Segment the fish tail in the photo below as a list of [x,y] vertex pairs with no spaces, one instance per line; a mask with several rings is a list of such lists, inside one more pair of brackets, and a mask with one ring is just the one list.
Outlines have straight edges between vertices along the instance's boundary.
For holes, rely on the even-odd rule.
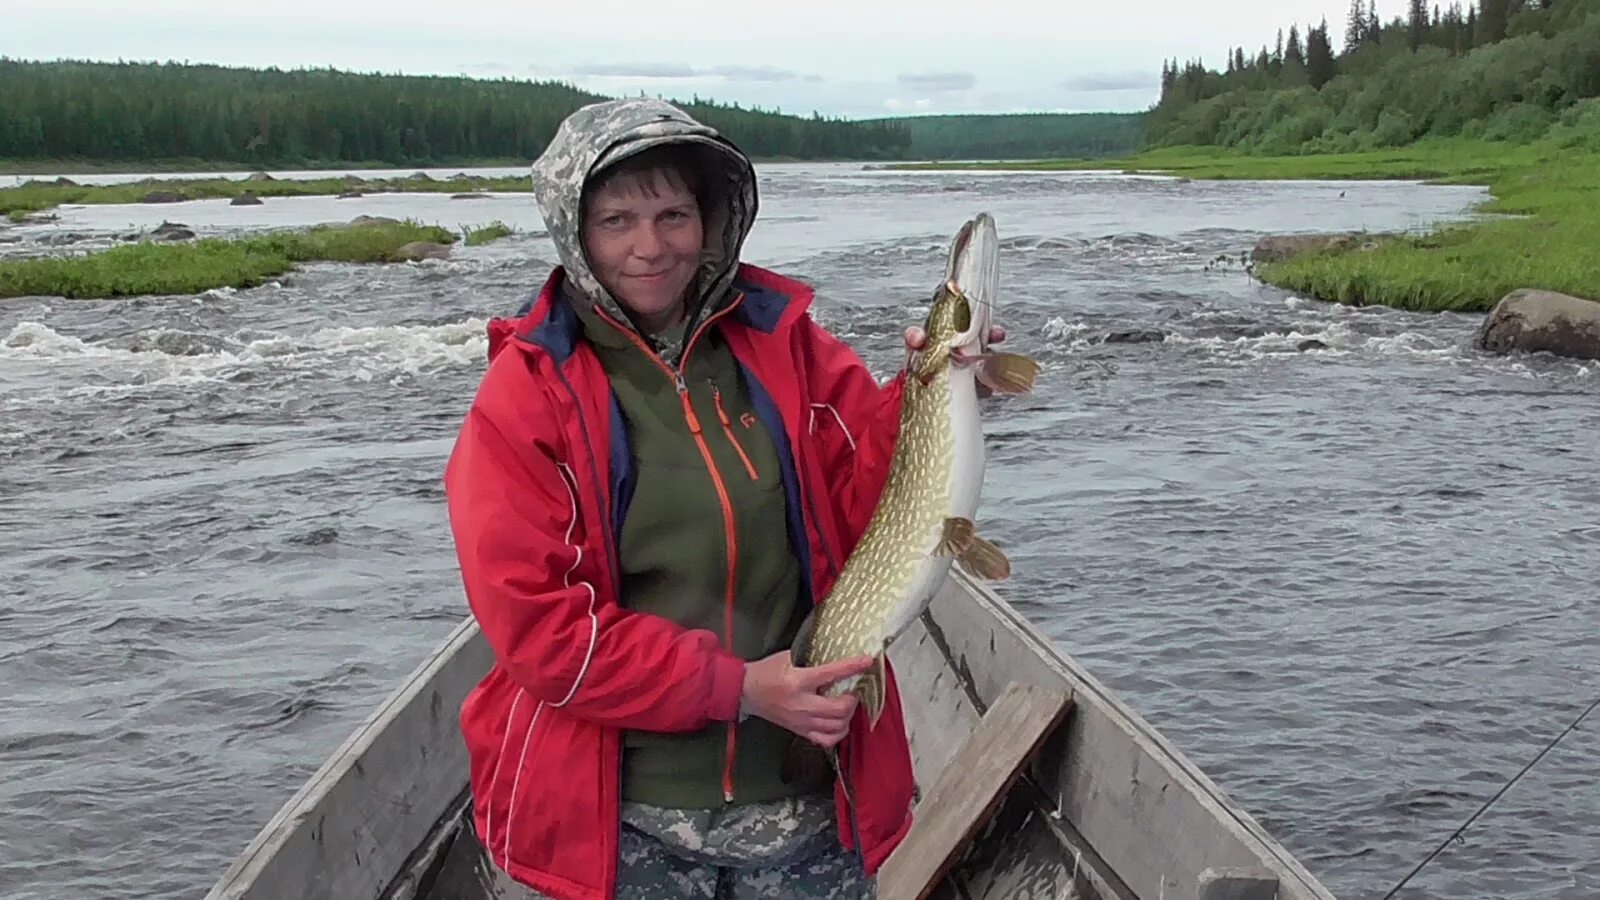
[[887,679],[885,669],[885,656],[881,651],[875,658],[872,668],[860,675],[854,690],[867,714],[870,727],[875,727],[883,711],[885,704],[885,687]]

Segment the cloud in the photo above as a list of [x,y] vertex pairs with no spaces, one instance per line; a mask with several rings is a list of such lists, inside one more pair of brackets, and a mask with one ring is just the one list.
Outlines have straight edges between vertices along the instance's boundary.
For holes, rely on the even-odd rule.
[[928,92],[933,93],[971,90],[977,83],[977,77],[971,72],[934,72],[930,73],[905,73],[898,76],[898,81],[902,87],[914,92]]
[[1158,77],[1145,72],[1123,71],[1125,72],[1100,72],[1068,78],[1059,83],[1068,90],[1083,92],[1105,92],[1148,89],[1157,86]]
[[676,63],[589,63],[569,67],[567,74],[583,77],[626,78],[638,79],[715,80],[732,83],[772,83],[802,81],[814,83],[822,80],[820,75],[802,73],[792,70],[766,66],[723,65],[710,67],[699,67]]
[[575,65],[571,70],[571,74],[583,76],[629,78],[668,79],[697,77],[702,73],[693,67],[684,64],[664,63],[595,63]]
[[813,81],[821,81],[820,75],[806,75],[790,70],[764,66],[738,66],[730,65],[713,67],[704,71],[729,81],[752,82],[784,82],[800,80]]

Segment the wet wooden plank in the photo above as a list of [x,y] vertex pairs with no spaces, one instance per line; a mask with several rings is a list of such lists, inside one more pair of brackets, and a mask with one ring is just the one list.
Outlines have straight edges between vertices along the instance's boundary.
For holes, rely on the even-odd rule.
[[1052,730],[1063,720],[1072,702],[1068,692],[1018,683],[1010,685],[991,707],[918,806],[917,817],[908,836],[879,873],[880,900],[924,900],[1005,798],[1006,793]]
[[1198,900],[1276,900],[1278,892],[1278,880],[1259,871],[1251,869],[1223,868],[1210,868],[1201,873],[1197,894]]
[[974,706],[968,696],[967,687],[946,658],[941,645],[932,638],[920,621],[916,621],[890,646],[889,657],[900,690],[919,797],[935,782],[981,719],[981,711]]
[[1194,897],[1203,870],[1226,867],[1253,869],[1278,880],[1278,900],[1333,900],[1333,895],[1280,844],[1165,737],[985,585],[955,570],[925,615],[925,627],[947,646],[953,666],[971,684],[981,706],[999,696],[1012,680],[1073,691],[1073,715],[1061,730],[1066,751],[1042,756],[1034,769],[1038,782],[1060,812],[1136,897]]

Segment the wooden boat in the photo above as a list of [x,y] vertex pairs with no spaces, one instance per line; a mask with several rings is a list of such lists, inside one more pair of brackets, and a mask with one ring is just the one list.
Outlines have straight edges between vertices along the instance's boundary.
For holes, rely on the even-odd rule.
[[[928,610],[890,649],[902,687],[920,794],[914,830],[879,874],[880,898],[1082,898],[1086,900],[1313,900],[1333,897],[1302,865],[1163,737],[986,587],[956,570]],[[483,859],[471,826],[465,756],[455,716],[463,698],[491,665],[491,652],[469,618],[353,733],[250,843],[208,894],[208,900],[466,900],[523,896]]]

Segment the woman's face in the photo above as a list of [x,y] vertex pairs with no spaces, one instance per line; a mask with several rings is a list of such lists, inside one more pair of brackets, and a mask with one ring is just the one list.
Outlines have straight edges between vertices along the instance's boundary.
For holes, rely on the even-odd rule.
[[583,240],[589,263],[600,283],[648,332],[658,332],[677,322],[686,309],[686,292],[695,275],[703,246],[703,225],[697,199],[679,179],[666,176],[659,170],[618,175],[590,197],[583,222]]

